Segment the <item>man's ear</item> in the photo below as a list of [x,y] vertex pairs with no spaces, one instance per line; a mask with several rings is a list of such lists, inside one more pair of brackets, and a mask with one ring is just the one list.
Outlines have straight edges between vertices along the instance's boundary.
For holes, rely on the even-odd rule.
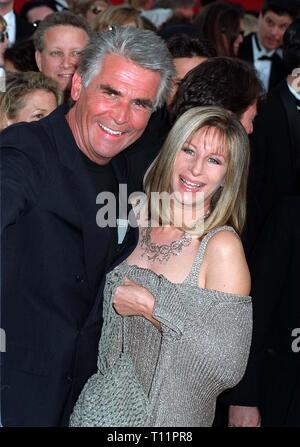
[[81,92],[82,86],[82,79],[78,72],[76,70],[75,72],[72,79],[71,94],[71,98],[75,101],[77,101],[79,98]]
[[35,57],[36,63],[38,67],[39,71],[42,71],[41,66],[42,66],[41,61],[41,52],[37,50],[35,52]]

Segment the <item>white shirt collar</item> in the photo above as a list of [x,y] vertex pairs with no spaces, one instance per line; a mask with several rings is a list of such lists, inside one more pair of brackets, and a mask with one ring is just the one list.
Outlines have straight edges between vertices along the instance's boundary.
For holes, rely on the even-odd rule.
[[253,34],[252,37],[252,41],[253,53],[254,63],[260,57],[263,55],[270,56],[270,57],[274,54],[276,50],[267,51],[261,43],[258,38],[257,34]]
[[7,30],[8,32],[10,45],[14,44],[16,39],[16,18],[15,14],[13,10],[12,10],[3,16],[7,24]]

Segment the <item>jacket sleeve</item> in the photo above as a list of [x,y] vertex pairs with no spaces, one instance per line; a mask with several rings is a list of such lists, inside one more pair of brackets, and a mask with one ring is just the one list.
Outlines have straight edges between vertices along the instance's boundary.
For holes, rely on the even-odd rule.
[[32,131],[28,125],[12,125],[0,134],[0,154],[1,176],[1,232],[10,225],[15,224],[20,216],[27,212],[34,206],[40,195],[45,178],[45,161],[39,150],[41,143],[38,139],[36,134]]

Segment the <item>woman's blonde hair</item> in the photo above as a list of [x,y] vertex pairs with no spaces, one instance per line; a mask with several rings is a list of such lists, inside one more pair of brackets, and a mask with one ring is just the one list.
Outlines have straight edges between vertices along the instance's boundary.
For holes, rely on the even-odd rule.
[[[192,234],[201,236],[207,233],[213,228],[224,225],[231,225],[237,232],[241,233],[246,218],[246,190],[250,153],[248,136],[240,122],[224,109],[210,106],[193,108],[184,113],[175,123],[168,136],[158,156],[148,170],[144,178],[144,186],[148,200],[148,206],[150,211],[150,200],[151,192],[161,193],[170,191],[173,170],[176,158],[186,142],[190,141],[197,130],[203,129],[207,135],[207,130],[214,129],[220,137],[221,147],[217,149],[225,152],[228,165],[224,183],[212,197],[209,217],[204,220],[204,232],[199,233],[196,225],[194,230],[180,228]],[[166,215],[171,215],[170,209],[161,209],[159,202],[151,212],[163,222]]]
[[18,111],[24,107],[25,103],[25,96],[37,90],[44,90],[53,93],[56,99],[57,105],[62,104],[63,95],[55,81],[38,72],[18,72],[16,73],[7,73],[6,78],[6,91],[0,93],[0,130],[3,130],[7,125],[7,120],[13,120],[17,115]]
[[91,25],[93,30],[96,32],[100,32],[106,30],[111,26],[126,26],[128,23],[133,22],[137,28],[144,28],[144,23],[142,19],[138,10],[129,6],[123,5],[125,6],[110,6],[104,11],[98,14],[93,21]]

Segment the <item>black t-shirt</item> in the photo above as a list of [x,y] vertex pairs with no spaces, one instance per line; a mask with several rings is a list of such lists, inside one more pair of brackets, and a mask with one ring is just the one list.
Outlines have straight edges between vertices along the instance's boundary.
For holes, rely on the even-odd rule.
[[[81,157],[86,167],[88,172],[95,191],[95,219],[98,211],[101,207],[106,205],[107,201],[103,204],[96,204],[96,198],[100,192],[109,192],[113,194],[115,198],[116,210],[116,218],[118,218],[118,191],[119,185],[114,172],[111,161],[105,165],[99,165],[88,158],[80,151]],[[108,254],[107,261],[107,267],[109,267],[114,261],[117,255],[118,241],[118,235],[117,228],[114,229],[116,230],[111,232],[111,241],[110,250]]]

